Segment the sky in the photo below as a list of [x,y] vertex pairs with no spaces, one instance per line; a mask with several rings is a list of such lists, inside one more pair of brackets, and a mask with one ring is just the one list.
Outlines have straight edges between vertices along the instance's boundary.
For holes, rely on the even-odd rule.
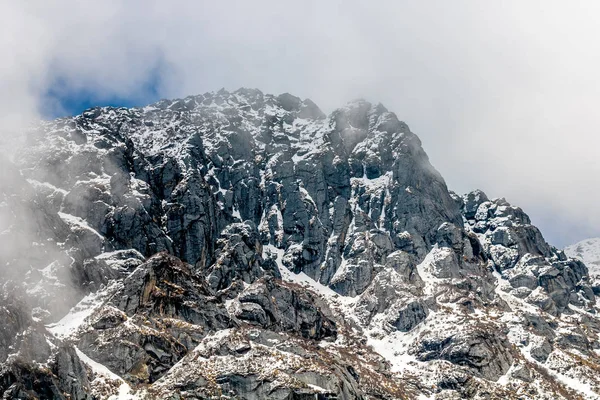
[[598,159],[600,139],[596,131],[600,123],[600,47],[599,1],[503,1],[499,2],[459,1],[260,1],[105,1],[93,2],[46,0],[0,1],[0,145],[20,139],[25,126],[36,119],[75,114],[92,105],[143,105],[164,98],[174,98],[211,91],[249,87],[276,94],[287,92],[313,100],[327,113],[358,97],[385,104],[420,137],[433,165],[443,174],[450,189],[463,193],[479,187],[491,197],[503,197],[526,211],[550,243],[560,247],[600,233],[600,163]]

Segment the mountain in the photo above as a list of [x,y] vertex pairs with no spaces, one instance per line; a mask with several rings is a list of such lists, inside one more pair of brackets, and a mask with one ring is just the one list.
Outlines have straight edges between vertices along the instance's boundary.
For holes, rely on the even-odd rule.
[[573,258],[579,258],[587,265],[590,271],[590,274],[596,275],[600,275],[600,238],[589,238],[591,239],[586,239],[575,244],[568,246],[564,249],[565,254]]
[[585,263],[549,245],[522,209],[477,190],[461,196],[449,191],[441,175],[431,165],[418,137],[385,106],[357,99],[327,116],[312,101],[285,94],[274,96],[247,88],[162,101],[142,108],[92,108],[75,117],[42,122],[28,134],[27,146],[15,151],[15,162],[2,161],[0,180],[0,272],[4,278],[0,298],[0,390],[5,398],[238,399],[600,399],[599,319],[595,293]]

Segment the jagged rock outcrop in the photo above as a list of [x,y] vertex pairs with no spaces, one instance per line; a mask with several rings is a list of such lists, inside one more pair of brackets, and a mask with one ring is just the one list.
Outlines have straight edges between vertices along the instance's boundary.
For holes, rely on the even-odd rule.
[[328,338],[335,339],[336,333],[335,322],[323,315],[311,293],[303,293],[286,285],[278,284],[271,279],[262,279],[256,281],[248,287],[238,296],[239,308],[235,313],[238,318],[275,331],[281,330],[295,332],[308,339],[321,339]]
[[418,359],[424,361],[435,359],[443,359],[455,364],[465,366],[487,379],[495,381],[507,372],[513,361],[513,357],[508,340],[502,332],[497,332],[495,326],[476,325],[478,326],[457,326],[450,335],[446,334],[442,336],[434,335],[425,335],[419,339],[416,352]]
[[72,346],[62,343],[51,335],[42,324],[32,318],[30,309],[20,287],[15,287],[8,283],[3,285],[0,301],[0,394],[7,399],[75,399],[79,400],[91,399],[87,371]]
[[262,244],[259,240],[257,228],[250,220],[243,223],[234,223],[225,228],[216,244],[216,262],[208,270],[207,281],[213,290],[220,291],[232,289],[232,283],[241,281],[249,285],[266,274],[268,274],[277,278],[281,278],[277,265],[269,258],[263,258]]
[[512,206],[503,199],[488,200],[484,193],[477,191],[464,197],[464,210],[470,229],[478,235],[495,268],[510,284],[518,296],[552,314],[562,313],[570,304],[583,307],[588,307],[595,302],[595,296],[589,284],[588,268],[579,260],[569,259],[561,252],[548,245],[544,240],[540,231],[532,225],[528,216],[518,207]]
[[202,276],[194,275],[188,265],[173,257],[163,253],[159,253],[140,266],[124,280],[122,289],[118,291],[100,308],[90,316],[86,329],[81,332],[77,346],[86,354],[100,362],[114,372],[133,382],[153,382],[161,376],[201,340],[208,332],[230,327],[231,321],[223,303],[216,298]]

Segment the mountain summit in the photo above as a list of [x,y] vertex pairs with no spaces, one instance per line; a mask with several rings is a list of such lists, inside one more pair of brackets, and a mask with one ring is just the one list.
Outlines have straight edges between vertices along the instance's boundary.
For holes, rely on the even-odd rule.
[[586,265],[547,244],[524,211],[502,199],[491,199],[477,190],[462,196],[449,191],[441,175],[432,167],[418,137],[391,111],[363,100],[354,101],[326,116],[313,102],[287,94],[272,96],[250,88],[162,101],[142,108],[92,108],[78,116],[40,123],[18,154],[16,166],[4,161],[0,200],[1,237],[0,270],[6,277],[0,299],[0,390],[5,398],[242,399],[444,399],[477,398],[569,399],[600,398],[599,311]]

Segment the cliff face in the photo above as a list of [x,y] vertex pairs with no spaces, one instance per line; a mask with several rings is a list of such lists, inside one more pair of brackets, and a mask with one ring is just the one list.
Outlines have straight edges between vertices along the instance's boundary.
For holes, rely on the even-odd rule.
[[[42,123],[19,154],[16,166],[6,163],[0,217],[6,249],[0,252],[0,269],[5,276],[3,305],[21,301],[21,308],[0,315],[20,322],[0,332],[5,347],[0,387],[9,397],[102,398],[117,394],[123,398],[344,398],[595,398],[600,387],[597,309],[586,266],[548,245],[521,209],[477,191],[461,196],[449,192],[440,174],[431,166],[417,136],[383,106],[357,100],[326,117],[313,102],[288,95],[273,96],[243,88],[233,93],[224,91],[158,103],[139,109],[93,108],[79,116]],[[31,355],[21,345],[27,332],[38,339]],[[32,384],[32,373],[45,389]]]

